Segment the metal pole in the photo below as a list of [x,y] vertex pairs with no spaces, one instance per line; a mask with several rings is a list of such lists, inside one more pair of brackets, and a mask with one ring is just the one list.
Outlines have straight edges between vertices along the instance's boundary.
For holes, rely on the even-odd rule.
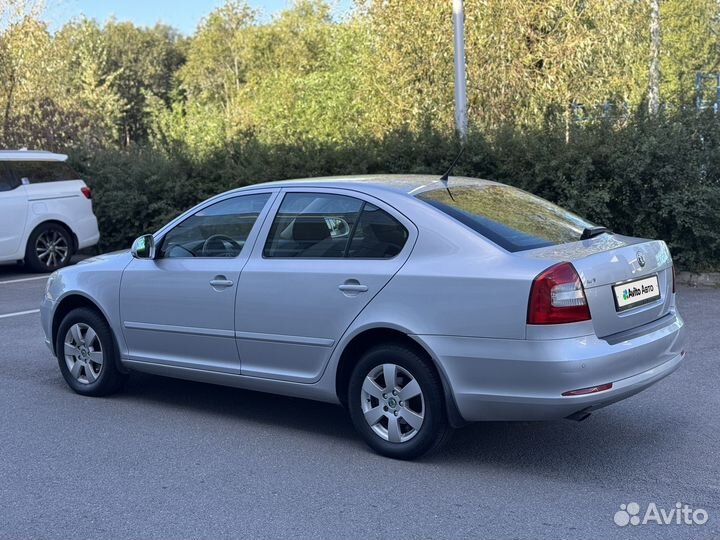
[[659,0],[650,0],[650,35],[651,39],[650,54],[651,57],[649,75],[649,90],[648,105],[650,114],[654,116],[658,113],[660,101],[660,45],[661,47]]
[[453,0],[454,55],[454,77],[455,81],[454,88],[455,112],[456,128],[463,142],[466,137],[468,124],[467,113],[466,71],[465,56],[464,21],[464,11],[463,0]]

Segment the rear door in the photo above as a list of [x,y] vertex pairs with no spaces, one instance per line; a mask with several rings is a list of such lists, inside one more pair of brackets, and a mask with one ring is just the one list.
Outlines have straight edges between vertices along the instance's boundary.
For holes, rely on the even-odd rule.
[[237,294],[236,335],[243,375],[312,383],[320,377],[336,343],[359,313],[403,265],[412,249],[417,233],[411,222],[381,202],[351,191],[286,189],[278,198],[260,234],[260,238],[241,276]]
[[17,256],[18,252],[22,249],[21,243],[24,236],[28,207],[27,194],[25,188],[13,174],[5,162],[0,162],[0,259]]

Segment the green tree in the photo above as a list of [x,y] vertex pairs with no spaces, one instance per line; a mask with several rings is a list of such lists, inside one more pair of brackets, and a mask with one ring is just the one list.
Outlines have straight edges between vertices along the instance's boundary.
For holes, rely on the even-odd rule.
[[220,104],[226,112],[233,108],[238,93],[246,78],[249,32],[246,31],[256,22],[256,14],[244,0],[227,0],[225,4],[208,15],[201,23],[187,50],[187,63],[178,71],[183,90],[187,93],[189,99],[197,99],[204,102],[211,102]]
[[108,48],[101,28],[93,21],[84,19],[79,21],[68,23],[55,36],[53,47],[55,53],[64,63],[62,75],[67,78],[65,91],[68,99],[74,98],[76,104],[92,122],[87,132],[87,143],[97,146],[105,144],[107,140],[116,141],[120,138],[118,126],[128,104],[116,89],[116,80],[121,75],[123,68],[113,69],[109,60]]
[[[71,126],[77,118],[71,120],[63,103],[63,82],[59,76],[60,66],[53,52],[52,40],[45,24],[28,15],[11,23],[0,34],[0,142],[7,146],[33,146],[49,141],[65,141],[67,134],[74,131]],[[60,128],[49,120],[66,117]]]
[[166,105],[170,105],[174,88],[174,74],[184,62],[184,51],[185,41],[176,30],[168,26],[159,24],[151,28],[138,27],[131,23],[111,20],[103,27],[102,32],[107,54],[107,71],[118,74],[113,78],[113,90],[117,92],[126,105],[119,121],[120,141],[126,146],[134,142],[141,142],[147,139],[149,118],[148,109],[148,98],[153,97],[158,98]]
[[368,30],[363,20],[353,20],[340,24],[331,19],[328,3],[320,0],[301,0],[266,24],[256,24],[254,12],[244,3],[232,0],[208,16],[187,46],[187,63],[178,71],[183,98],[168,108],[155,101],[153,139],[167,146],[178,147],[177,141],[181,139],[196,151],[206,152],[249,131],[267,142],[287,141],[299,139],[340,140],[366,132],[371,124],[367,105],[373,101],[361,89],[364,85],[368,54],[367,46]]
[[[556,109],[569,116],[575,103],[590,106],[612,100],[637,102],[644,88],[638,67],[644,56],[644,34],[638,33],[647,6],[626,0],[468,0],[465,7],[469,113],[471,122],[480,127],[496,127],[507,122],[536,123],[542,120],[549,110]],[[408,121],[414,126],[428,118],[436,125],[450,127],[453,119],[452,94],[453,78],[451,4],[443,0],[367,0],[361,5],[374,33],[373,45],[376,77],[372,84],[388,111],[383,116],[392,118],[394,124]]]
[[366,46],[367,30],[362,21],[351,21],[340,25],[331,19],[328,3],[317,0],[303,0],[295,3],[294,7],[279,14],[271,24],[252,29],[251,52],[246,84],[240,94],[252,129],[265,141],[286,141],[306,138],[338,141],[367,132],[370,121],[367,111],[370,100],[364,89],[368,50]]
[[[712,73],[720,71],[720,3],[715,0],[664,0],[660,6],[662,42],[661,55],[662,90],[663,98],[672,104],[691,101],[695,91],[695,77],[697,72]],[[713,84],[712,93],[715,89]]]
[[7,140],[14,138],[12,131],[16,124],[16,117],[23,112],[23,107],[33,89],[24,84],[28,77],[36,72],[33,67],[47,50],[48,36],[44,26],[37,21],[37,17],[42,10],[42,4],[26,0],[0,0],[0,137]]

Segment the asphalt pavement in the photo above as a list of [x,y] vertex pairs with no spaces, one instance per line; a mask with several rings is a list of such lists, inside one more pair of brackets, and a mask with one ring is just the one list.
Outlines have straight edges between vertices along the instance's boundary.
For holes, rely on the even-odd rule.
[[[585,422],[505,423],[475,424],[458,431],[442,452],[416,462],[395,461],[373,454],[355,434],[343,409],[331,405],[133,373],[123,393],[105,399],[76,396],[63,382],[55,360],[44,345],[37,308],[46,278],[21,273],[19,267],[0,267],[0,538],[384,538],[396,540],[408,538],[719,538],[720,530],[720,290],[680,288],[679,303],[690,332],[689,354],[679,370],[647,391],[596,413]],[[702,525],[648,523],[621,527],[614,523],[615,514],[632,502],[639,504],[641,519],[651,503],[667,513],[679,502],[706,512],[707,522]]]

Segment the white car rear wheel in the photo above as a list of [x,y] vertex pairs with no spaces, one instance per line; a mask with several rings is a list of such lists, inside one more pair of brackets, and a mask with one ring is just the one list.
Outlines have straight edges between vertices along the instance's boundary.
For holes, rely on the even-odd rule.
[[30,236],[27,244],[25,261],[29,268],[36,272],[48,273],[68,265],[72,256],[73,241],[70,233],[65,227],[54,223],[45,223],[36,228]]

